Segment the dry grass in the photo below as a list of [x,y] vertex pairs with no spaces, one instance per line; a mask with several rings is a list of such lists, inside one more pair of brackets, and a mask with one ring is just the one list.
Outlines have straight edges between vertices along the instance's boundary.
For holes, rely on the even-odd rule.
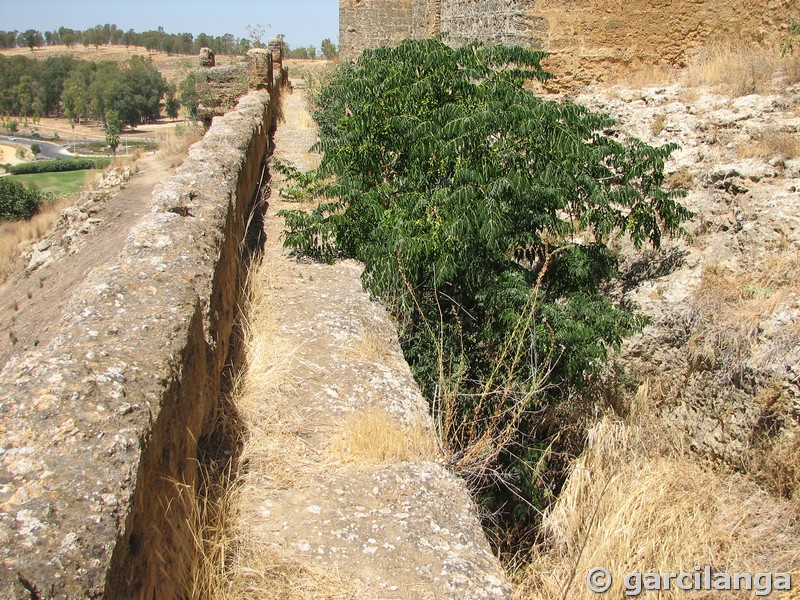
[[666,122],[666,115],[662,113],[655,114],[651,123],[651,135],[655,136],[659,135],[664,129]]
[[611,83],[619,83],[631,89],[638,89],[654,85],[666,85],[674,83],[678,77],[678,70],[669,66],[659,65],[650,65],[634,64],[619,80]]
[[190,122],[175,125],[173,130],[158,146],[168,160],[171,167],[175,167],[181,164],[186,157],[190,146],[201,139],[205,133],[205,129],[201,123]]
[[678,189],[691,190],[694,186],[694,177],[690,169],[686,167],[681,167],[681,168],[667,175],[665,179],[665,185],[670,189]]
[[315,101],[320,91],[327,83],[330,79],[338,63],[330,61],[320,60],[309,61],[305,60],[287,60],[286,63],[289,68],[291,77],[304,80],[308,93],[309,113],[313,113],[316,108]]
[[5,279],[13,263],[30,242],[37,240],[50,231],[58,220],[62,210],[73,203],[74,199],[70,197],[62,199],[54,203],[41,205],[38,213],[29,220],[18,221],[0,222],[0,279]]
[[732,43],[715,43],[700,49],[687,59],[686,64],[682,69],[661,65],[633,65],[623,76],[606,81],[606,85],[621,84],[631,89],[638,89],[655,85],[669,85],[680,82],[688,87],[683,102],[691,103],[695,98],[691,96],[691,88],[702,87],[711,87],[719,91],[737,96],[778,91],[800,80],[800,54],[782,56],[776,48]]
[[188,580],[183,583],[188,597],[209,600],[242,600],[255,598],[266,600],[305,600],[310,597],[325,600],[348,600],[356,597],[352,587],[344,584],[337,576],[324,568],[313,565],[301,564],[285,557],[278,548],[256,543],[252,530],[237,526],[239,514],[244,505],[246,488],[228,481],[226,486],[208,495],[198,494],[192,486],[179,486],[182,501],[188,508],[188,525],[194,537],[187,541],[193,546],[183,550],[193,558]]
[[[604,417],[590,432],[586,449],[575,465],[559,499],[545,517],[543,543],[531,556],[529,565],[517,574],[517,600],[592,600],[598,597],[587,589],[585,581],[591,567],[607,567],[615,580],[614,597],[622,597],[625,572],[694,572],[694,567],[709,565],[717,572],[779,572],[800,573],[800,533],[792,524],[792,515],[786,503],[777,500],[748,482],[715,474],[684,454],[677,438],[665,433],[667,424],[660,421],[625,423]],[[659,593],[659,598],[706,598],[703,592],[686,592],[675,589]],[[731,593],[730,598],[751,598],[751,592]]]
[[783,131],[776,127],[768,127],[763,130],[754,141],[741,145],[737,149],[737,153],[740,158],[760,158],[766,160],[776,158],[787,160],[800,156],[800,138],[797,134]]
[[377,408],[371,407],[350,417],[344,427],[342,432],[333,442],[332,451],[337,458],[345,462],[394,462],[428,460],[435,458],[438,453],[432,432],[421,424],[416,424],[409,426],[401,426],[396,418]]
[[[161,52],[150,52],[144,47],[116,45],[102,46],[97,48],[78,45],[70,47],[62,45],[40,47],[33,51],[28,48],[17,48],[0,50],[0,54],[7,56],[20,55],[40,60],[59,55],[70,55],[78,59],[96,62],[101,61],[110,61],[118,63],[125,63],[132,57],[136,55],[143,56],[150,59],[156,67],[168,81],[179,81],[193,68],[198,64],[196,55],[171,55]],[[216,65],[229,64],[240,57],[216,55]]]
[[790,84],[800,80],[800,59],[793,56],[782,57],[776,50],[753,45],[738,45],[730,44],[714,44],[703,49],[688,61],[683,73],[683,78],[686,85],[693,87],[709,86],[737,96],[759,93],[765,94],[772,91],[774,79],[781,76]]
[[389,333],[382,334],[373,330],[374,324],[368,323],[363,323],[364,329],[357,342],[347,348],[346,352],[351,357],[368,362],[384,362],[392,356]]
[[195,544],[204,550],[196,562],[188,596],[213,600],[240,600],[256,598],[267,600],[303,600],[310,598],[341,600],[358,597],[357,588],[326,568],[300,563],[284,555],[280,549],[261,540],[246,515],[263,498],[265,482],[277,486],[295,485],[327,468],[328,464],[315,458],[304,458],[308,453],[297,427],[303,420],[292,408],[295,383],[289,373],[298,349],[289,347],[281,335],[275,316],[279,308],[272,297],[274,267],[268,259],[250,271],[245,323],[246,368],[236,384],[233,395],[240,426],[244,432],[239,462],[246,469],[233,481],[229,482],[210,511],[201,498],[195,498]]
[[796,319],[782,328],[781,339],[772,340],[772,350],[754,355],[764,323],[779,314],[790,309],[800,296],[800,249],[787,245],[767,251],[756,267],[745,273],[734,273],[716,265],[705,266],[692,300],[695,315],[693,337],[688,351],[697,357],[694,362],[706,362],[710,366],[721,365],[730,370],[737,370],[747,361],[757,360],[760,367],[766,367],[800,343],[800,322]]
[[760,426],[754,437],[752,461],[750,465],[750,473],[776,495],[793,501],[800,515],[800,425],[794,416],[800,406],[790,398],[784,381],[776,374],[768,385],[762,388],[755,400],[761,409]]
[[800,427],[795,425],[782,428],[779,434],[775,437],[766,439],[757,446],[753,463],[751,467],[751,472],[773,492],[794,502],[795,511],[800,511]]

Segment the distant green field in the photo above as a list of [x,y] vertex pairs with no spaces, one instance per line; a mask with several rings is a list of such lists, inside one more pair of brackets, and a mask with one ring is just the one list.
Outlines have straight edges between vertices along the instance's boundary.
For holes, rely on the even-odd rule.
[[47,173],[10,176],[11,178],[24,184],[29,187],[33,187],[42,192],[48,192],[56,194],[67,193],[73,193],[82,190],[85,186],[88,176],[90,179],[96,170],[82,170],[75,171],[52,173]]

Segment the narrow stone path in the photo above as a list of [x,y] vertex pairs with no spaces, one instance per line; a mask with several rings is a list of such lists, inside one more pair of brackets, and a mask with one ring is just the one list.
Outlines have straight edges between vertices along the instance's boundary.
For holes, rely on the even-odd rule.
[[[247,436],[241,459],[245,469],[234,495],[231,538],[235,547],[227,597],[272,598],[445,599],[508,598],[511,592],[500,565],[491,552],[463,483],[444,468],[426,405],[403,358],[393,326],[382,307],[364,292],[360,283],[361,266],[352,260],[326,265],[295,258],[282,248],[283,221],[278,211],[303,206],[281,200],[278,193],[285,182],[275,176],[265,224],[267,239],[263,263],[254,278],[248,328],[247,371],[236,402]],[[306,152],[316,138],[303,89],[285,97],[285,121],[277,125],[275,157],[307,171],[319,158]]]

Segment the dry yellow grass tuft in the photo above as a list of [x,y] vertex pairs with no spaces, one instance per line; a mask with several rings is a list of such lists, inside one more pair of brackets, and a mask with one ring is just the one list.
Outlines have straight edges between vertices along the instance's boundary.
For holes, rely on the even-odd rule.
[[797,134],[783,131],[776,127],[770,127],[764,129],[757,137],[754,142],[747,143],[742,145],[737,148],[737,154],[742,158],[759,158],[767,160],[774,158],[778,158],[784,160],[792,159],[800,156],[800,138]]
[[[744,273],[734,273],[716,265],[705,266],[691,302],[695,313],[695,327],[689,350],[706,361],[713,356],[713,363],[737,370],[745,360],[754,360],[753,353],[763,324],[791,307],[800,296],[800,249],[787,245],[768,250],[754,269]],[[771,352],[757,357],[762,367],[800,342],[800,322],[795,319],[782,328],[782,341]]]
[[39,212],[29,220],[4,222],[0,223],[0,279],[4,279],[13,263],[27,244],[40,238],[50,230],[58,220],[63,209],[69,206],[73,202],[73,198],[66,198],[51,204],[44,204],[40,207]]
[[653,120],[651,124],[651,132],[653,136],[658,136],[664,129],[666,122],[666,115],[662,113],[658,113],[654,115]]
[[705,47],[687,61],[683,74],[684,83],[691,87],[709,86],[737,96],[742,96],[755,93],[768,93],[772,91],[774,78],[782,76],[790,83],[796,82],[800,77],[800,66],[797,56],[782,56],[776,50],[754,45],[719,43]]
[[694,177],[690,169],[686,167],[681,167],[681,168],[667,175],[665,179],[665,185],[671,189],[678,189],[691,190],[694,186]]
[[677,80],[679,72],[676,68],[663,65],[655,65],[633,64],[620,79],[619,82],[629,88],[636,89],[647,87],[653,85],[665,85],[673,83]]
[[419,460],[431,460],[438,454],[432,431],[419,424],[404,427],[399,425],[397,419],[380,409],[371,407],[349,418],[342,432],[333,442],[332,451],[335,456],[345,462],[357,461],[376,462],[395,462]]
[[167,158],[171,167],[175,167],[181,164],[186,157],[190,146],[201,139],[205,133],[205,129],[201,123],[193,122],[185,122],[187,123],[177,124],[169,134],[164,137],[163,141],[159,143],[159,148]]
[[[793,526],[789,506],[743,480],[717,475],[684,454],[676,439],[664,434],[664,422],[657,421],[632,424],[605,418],[590,430],[586,449],[575,465],[558,500],[546,516],[543,530],[546,543],[534,552],[529,565],[517,575],[517,600],[593,600],[598,596],[586,588],[586,576],[592,567],[606,567],[613,577],[615,598],[623,595],[626,572],[694,572],[695,566],[710,566],[716,572],[789,572],[796,578],[800,570],[800,532]],[[685,592],[674,588],[660,593],[659,598],[706,598],[705,592]],[[752,592],[731,593],[730,598],[751,598]]]

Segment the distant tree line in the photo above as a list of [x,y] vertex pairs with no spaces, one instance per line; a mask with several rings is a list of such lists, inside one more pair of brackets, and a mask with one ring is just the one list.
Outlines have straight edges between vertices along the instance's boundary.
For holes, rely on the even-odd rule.
[[[87,48],[114,45],[145,47],[148,51],[187,55],[196,54],[204,47],[210,48],[218,55],[242,55],[255,46],[263,46],[260,40],[264,28],[249,28],[252,39],[235,37],[231,34],[212,36],[202,33],[196,36],[190,33],[169,34],[161,27],[154,31],[137,32],[132,29],[124,31],[113,24],[95,25],[97,26],[82,31],[61,27],[57,30],[42,32],[32,29],[21,32],[17,31],[0,31],[0,49],[25,48],[35,49],[46,46],[65,45],[69,47],[81,45]],[[316,59],[320,53],[330,61],[338,55],[337,46],[327,37],[321,43],[319,50],[314,45],[292,48],[284,41],[284,53],[288,58]]]
[[[305,47],[291,48],[284,40],[283,45],[284,55],[289,58],[294,59],[316,59],[319,55],[317,48],[313,44]],[[332,60],[338,56],[338,48],[328,37],[321,42],[319,50],[325,59]]]
[[61,27],[57,30],[42,32],[32,29],[23,32],[15,31],[0,31],[0,49],[28,47],[32,50],[45,46],[63,45],[72,46],[82,45],[87,48],[114,45],[136,46],[143,47],[152,52],[157,51],[172,54],[197,54],[202,47],[209,47],[217,54],[233,55],[243,54],[253,46],[248,38],[238,38],[229,33],[219,36],[213,36],[202,33],[196,36],[190,33],[169,34],[161,27],[154,31],[137,32],[132,29],[125,31],[113,24],[95,25],[97,26],[82,31]]
[[35,122],[41,116],[65,116],[78,123],[87,117],[112,124],[116,127],[135,126],[157,120],[160,116],[160,104],[166,93],[166,106],[168,115],[174,118],[178,111],[174,86],[169,86],[149,58],[134,56],[124,65],[109,61],[96,62],[82,61],[68,55],[54,56],[41,61],[23,56],[0,56],[0,115],[30,118]]

